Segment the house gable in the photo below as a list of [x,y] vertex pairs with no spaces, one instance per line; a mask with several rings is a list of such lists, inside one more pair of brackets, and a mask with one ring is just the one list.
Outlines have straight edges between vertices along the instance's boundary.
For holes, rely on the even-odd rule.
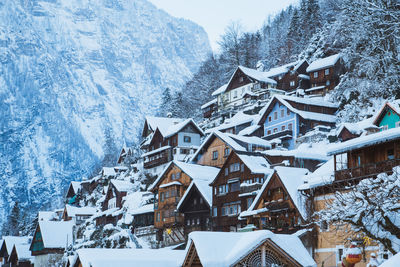
[[37,255],[46,254],[44,244],[42,235],[39,224],[37,226],[31,243],[30,250],[31,251],[33,256]]
[[231,79],[228,84],[225,90],[225,92],[232,90],[245,85],[252,83],[252,80],[239,68],[238,67],[232,76]]
[[398,127],[396,125],[400,120],[400,114],[398,114],[387,102],[384,107],[380,112],[374,121],[373,124],[379,127],[384,127],[388,129],[394,128]]
[[[202,148],[203,152],[199,151],[198,158],[195,164],[204,165],[217,167],[221,167],[225,162],[232,150],[232,147],[220,138],[214,134],[212,134],[212,136]],[[229,153],[226,155],[225,151]],[[217,157],[216,158],[213,156],[217,155]],[[216,150],[216,154],[214,153]]]

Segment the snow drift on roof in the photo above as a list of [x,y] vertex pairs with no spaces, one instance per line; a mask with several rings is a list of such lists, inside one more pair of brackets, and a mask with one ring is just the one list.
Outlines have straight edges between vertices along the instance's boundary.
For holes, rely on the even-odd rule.
[[256,121],[259,119],[259,115],[250,115],[246,114],[242,111],[237,112],[232,118],[228,119],[225,120],[225,122],[216,127],[208,129],[204,132],[209,133],[210,133],[217,130],[223,130],[238,126],[247,123],[251,122]]
[[328,151],[328,155],[332,155],[341,153],[357,149],[374,145],[386,142],[400,138],[400,128],[394,128],[387,130],[376,133],[363,136],[349,140],[348,141],[332,145]]
[[400,260],[400,252],[396,254],[386,261],[382,263],[382,264],[378,266],[381,267],[398,267]]
[[252,174],[269,174],[273,173],[273,171],[270,167],[269,163],[265,158],[261,156],[249,155],[238,153],[236,153],[237,155],[241,160],[250,170]]
[[205,135],[204,134],[200,127],[195,123],[193,119],[189,118],[179,123],[173,124],[168,127],[168,130],[163,132],[160,129],[160,131],[164,138],[170,137],[171,136],[177,133],[190,123],[192,123],[195,127],[200,133],[201,135]]
[[184,121],[186,119],[181,118],[177,118],[161,117],[146,116],[146,120],[149,126],[153,132],[158,128],[162,133],[166,131],[171,125]]
[[77,254],[83,267],[124,267],[141,266],[164,267],[176,267],[181,266],[184,258],[184,250],[155,249],[105,249],[93,248],[91,249],[81,249],[77,250]]
[[294,70],[297,70],[300,65],[305,61],[303,59],[302,61],[298,61],[289,63],[282,66],[275,67],[266,72],[266,75],[269,77],[273,77],[285,74],[293,67],[294,67]]
[[111,180],[111,182],[119,192],[126,192],[130,191],[134,189],[134,184],[131,183],[131,182],[120,180]]
[[31,254],[30,248],[30,244],[15,244],[16,251],[17,255],[19,261],[26,260],[30,260],[34,258]]
[[298,237],[291,235],[275,234],[267,230],[261,230],[259,231],[247,232],[243,233],[233,232],[193,232],[189,234],[189,240],[186,249],[186,253],[187,253],[191,244],[194,243],[199,258],[203,266],[211,267],[228,266],[233,266],[263,243],[269,239],[303,266],[316,266],[314,261],[305,248]]
[[102,170],[102,174],[105,176],[115,176],[116,174],[115,169],[112,167],[103,167]]
[[239,69],[246,75],[258,81],[259,81],[272,84],[277,84],[277,82],[269,77],[267,74],[267,72],[263,72],[253,69],[241,66],[239,66],[238,69]]
[[81,182],[73,181],[71,181],[71,185],[75,193],[77,193],[81,188]]
[[316,60],[309,65],[306,70],[307,72],[311,72],[326,68],[330,67],[335,65],[336,63],[340,58],[340,54],[336,54],[331,56]]
[[212,96],[216,96],[222,93],[224,93],[228,85],[228,84],[229,83],[225,84],[220,87],[212,93]]
[[56,213],[53,211],[39,211],[38,214],[38,220],[40,221],[44,220],[46,221],[55,220],[57,217]]
[[96,212],[96,208],[94,207],[78,207],[66,204],[65,208],[69,217],[73,217],[81,215],[94,215]]
[[73,237],[72,233],[73,225],[73,221],[39,221],[39,225],[43,240],[44,248],[51,248],[64,249],[68,245],[72,244]]
[[299,186],[297,190],[304,190],[313,188],[325,185],[330,184],[334,181],[334,160],[332,156],[327,162],[322,165],[312,173],[307,174],[303,177],[304,183]]
[[5,243],[8,255],[10,255],[12,251],[13,246],[16,244],[29,244],[31,237],[23,236],[3,236],[3,244]]

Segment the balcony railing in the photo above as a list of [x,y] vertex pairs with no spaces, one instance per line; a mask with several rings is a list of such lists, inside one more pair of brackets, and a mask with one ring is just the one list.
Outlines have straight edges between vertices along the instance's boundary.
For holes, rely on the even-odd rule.
[[390,159],[392,160],[381,161],[383,162],[371,163],[365,164],[361,166],[349,169],[347,169],[335,171],[335,179],[336,181],[352,179],[361,178],[372,177],[377,175],[381,173],[390,173],[395,166],[399,166],[400,164],[400,159]]
[[170,161],[171,161],[171,149],[167,149],[157,154],[159,155],[158,158],[156,158],[152,160],[148,160],[144,162],[144,168],[150,168],[161,165]]
[[240,194],[243,194],[253,192],[260,189],[262,186],[262,184],[260,183],[253,183],[255,184],[241,186],[240,189]]
[[289,203],[286,201],[285,201],[281,200],[283,201],[273,202],[266,202],[264,206],[268,209],[269,212],[275,212],[287,210],[290,208]]
[[288,130],[281,131],[279,132],[264,136],[263,139],[267,140],[271,140],[285,136],[292,136],[293,132],[293,131],[288,129]]

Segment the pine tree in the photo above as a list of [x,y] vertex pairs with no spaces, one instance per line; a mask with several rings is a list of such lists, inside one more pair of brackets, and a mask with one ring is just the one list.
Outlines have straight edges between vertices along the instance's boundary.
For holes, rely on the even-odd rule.
[[163,91],[162,98],[162,103],[161,103],[159,115],[161,116],[165,116],[170,112],[172,112],[172,106],[171,108],[172,102],[172,98],[170,89],[168,87]]
[[20,209],[17,201],[15,203],[12,209],[7,222],[9,228],[8,230],[8,234],[14,236],[19,236],[21,228],[20,217]]

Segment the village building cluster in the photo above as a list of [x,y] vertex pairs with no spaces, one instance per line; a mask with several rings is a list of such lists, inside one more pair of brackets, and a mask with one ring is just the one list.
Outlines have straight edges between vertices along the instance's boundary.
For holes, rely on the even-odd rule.
[[[136,151],[131,147],[122,147],[116,166],[103,168],[99,174],[91,179],[71,183],[65,195],[65,207],[59,210],[39,213],[36,230],[31,237],[4,237],[0,243],[0,266],[46,266],[64,257],[66,249],[79,242],[91,242],[78,229],[84,225],[92,225],[106,229],[113,226],[127,229],[130,240],[146,240],[165,248],[155,250],[151,247],[139,249],[93,248],[83,246],[68,256],[64,266],[79,267],[114,266],[340,266],[347,256],[356,254],[360,267],[366,266],[371,256],[378,255],[381,261],[393,256],[373,239],[366,244],[363,238],[346,226],[340,231],[315,218],[314,213],[324,209],[337,190],[345,190],[347,186],[382,173],[392,173],[393,168],[400,165],[400,102],[386,102],[375,116],[357,123],[337,123],[336,113],[339,107],[323,98],[339,83],[339,76],[345,72],[340,55],[333,55],[310,63],[304,60],[277,67],[265,72],[240,66],[234,72],[229,82],[216,90],[212,95],[214,99],[202,106],[205,120],[198,124],[192,119],[165,117],[146,117],[143,126],[140,158],[133,160]],[[141,182],[135,176],[142,173]],[[142,182],[144,178],[147,182],[145,187]]]

